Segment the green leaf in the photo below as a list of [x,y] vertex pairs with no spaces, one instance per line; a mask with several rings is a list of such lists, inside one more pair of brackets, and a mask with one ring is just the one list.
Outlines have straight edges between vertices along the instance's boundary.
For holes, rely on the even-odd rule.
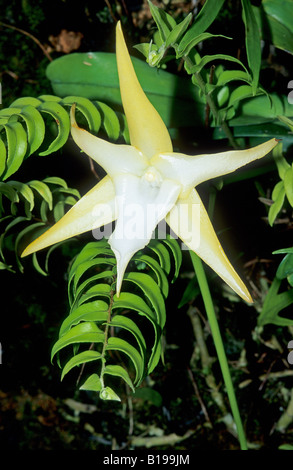
[[104,375],[108,374],[109,375],[113,376],[117,376],[123,379],[129,386],[132,390],[133,391],[135,390],[132,382],[127,371],[122,366],[118,365],[106,365],[104,369]]
[[137,326],[135,322],[126,316],[122,315],[116,315],[111,319],[110,326],[112,327],[121,328],[126,330],[132,334],[135,338],[139,347],[141,356],[144,360],[146,353],[146,345],[145,340],[140,330]]
[[[93,133],[98,133],[101,125],[101,115],[94,104],[90,100],[86,98],[75,96],[66,96],[59,104],[72,106],[75,102],[77,110],[81,112],[86,119],[89,127],[89,131]],[[78,112],[77,117],[78,119]]]
[[92,322],[83,322],[73,327],[57,341],[52,348],[51,357],[51,361],[56,353],[65,347],[72,344],[81,343],[103,343],[105,338],[104,333]]
[[99,395],[102,400],[108,400],[121,401],[121,400],[117,394],[115,393],[113,389],[108,386],[107,386],[101,390]]
[[288,253],[284,258],[279,265],[277,270],[276,275],[278,278],[279,279],[284,279],[291,275],[293,272],[293,253]]
[[187,44],[183,37],[183,39],[180,43],[176,51],[176,58],[180,58],[181,57],[186,56],[190,53],[191,49],[203,41],[208,39],[221,37],[227,39],[232,39],[228,37],[223,35],[216,35],[209,33],[202,33],[200,34],[196,36],[188,43]]
[[147,274],[135,272],[129,272],[124,275],[124,281],[131,282],[135,284],[143,291],[145,295],[151,303],[157,315],[157,320],[159,325],[163,329],[166,319],[166,313],[164,300],[160,290],[158,286],[154,280],[149,276]]
[[89,362],[97,360],[102,358],[102,357],[101,353],[92,350],[88,350],[80,353],[71,358],[66,364],[63,369],[61,377],[61,381],[62,381],[65,375],[73,368]]
[[274,324],[280,326],[287,326],[293,324],[293,320],[286,318],[280,316],[279,313],[293,303],[293,289],[282,293],[278,294],[278,292],[281,282],[276,276],[266,296],[262,310],[258,319],[258,325],[263,326],[267,324]]
[[99,376],[96,374],[91,374],[93,375],[89,376],[82,386],[81,385],[80,390],[94,391],[97,392],[101,390],[102,389],[102,385]]
[[37,150],[41,145],[44,139],[45,135],[45,126],[44,121],[40,113],[36,108],[31,105],[25,105],[19,114],[20,117],[24,119],[27,129],[28,151],[28,155],[30,155],[37,151]]
[[84,275],[86,271],[94,267],[96,267],[102,265],[106,265],[115,266],[116,264],[116,260],[115,258],[105,257],[96,257],[96,258],[86,261],[85,261],[77,266],[75,274],[74,273],[73,288],[74,292],[76,291],[78,283],[83,275]]
[[283,181],[280,181],[275,187],[272,194],[272,198],[274,202],[269,208],[268,217],[269,224],[272,226],[278,214],[281,210],[283,206],[285,198],[285,190]]
[[194,23],[190,29],[186,33],[182,39],[180,43],[180,49],[183,50],[196,38],[201,34],[206,31],[213,22],[217,17],[220,10],[225,0],[206,0],[202,8],[199,13],[196,17]]
[[5,170],[6,164],[6,158],[7,156],[6,151],[6,147],[4,143],[0,137],[0,176],[2,175]]
[[283,147],[282,143],[279,143],[272,151],[272,155],[277,166],[279,176],[283,181],[286,171],[291,168],[289,164],[286,160],[283,155]]
[[107,105],[106,104],[99,101],[94,101],[94,103],[102,117],[102,126],[105,130],[109,138],[110,139],[115,141],[119,139],[120,133],[120,125],[119,120],[115,112]]
[[48,101],[46,102],[42,102],[38,107],[39,111],[47,113],[51,115],[55,121],[57,126],[57,135],[46,150],[39,153],[39,155],[44,156],[54,152],[58,150],[67,142],[69,134],[70,128],[70,123],[69,116],[67,112],[58,102],[52,101]]
[[113,351],[117,350],[127,355],[131,360],[134,366],[136,374],[135,381],[137,385],[140,383],[144,376],[144,362],[142,358],[137,349],[124,340],[120,338],[114,337],[110,337],[107,344],[106,349],[108,351]]
[[8,155],[6,163],[7,167],[6,171],[2,179],[4,180],[6,179],[18,170],[21,165],[26,154],[27,148],[27,138],[26,133],[22,125],[18,122],[9,122],[3,126],[6,132],[6,135],[8,147]]
[[70,330],[74,326],[78,324],[83,321],[103,322],[107,321],[108,315],[108,305],[104,301],[98,300],[96,301],[90,302],[81,305],[74,309],[63,322],[60,328],[59,336],[62,336]]
[[184,19],[183,21],[182,21],[174,27],[167,37],[165,46],[167,47],[176,43],[177,43],[188,27],[192,17],[192,13],[189,13]]
[[259,76],[261,64],[261,42],[258,25],[251,5],[250,0],[241,0],[244,15],[244,19],[246,35],[246,50],[248,62],[253,79],[252,80],[252,86],[253,94],[255,94],[257,90],[258,86]]
[[148,2],[152,16],[155,21],[159,31],[162,42],[165,42],[171,30],[177,26],[176,22],[173,18],[172,16],[171,16],[162,9],[156,6],[150,1],[148,0]]
[[284,187],[286,195],[291,206],[293,207],[293,168],[292,166],[286,170],[284,177]]
[[119,298],[114,294],[114,300],[112,308],[112,312],[116,309],[128,309],[136,311],[137,313],[146,317],[153,324],[155,337],[151,355],[148,364],[148,373],[151,373],[157,364],[160,358],[161,350],[161,345],[160,341],[161,335],[162,330],[158,323],[156,314],[146,303],[141,297],[135,294],[127,292],[121,292]]
[[36,190],[47,203],[49,207],[51,211],[53,207],[53,202],[52,193],[48,185],[41,181],[35,180],[33,180],[27,183],[32,188]]
[[165,270],[166,274],[169,274],[171,270],[171,262],[169,252],[168,250],[160,241],[152,239],[148,245],[146,246],[150,249],[157,255],[160,263],[161,267]]
[[175,263],[175,272],[172,281],[173,282],[178,278],[180,269],[182,262],[182,252],[179,245],[177,240],[168,235],[167,237],[162,240],[169,248],[173,254],[174,259]]
[[168,281],[164,271],[163,270],[160,265],[156,260],[149,256],[144,254],[139,254],[141,255],[136,254],[132,259],[133,260],[141,261],[145,263],[152,269],[156,276],[158,283],[158,285],[162,291],[163,294],[165,298],[167,298],[169,289]]
[[30,209],[30,211],[32,211],[34,207],[34,196],[33,192],[29,186],[28,184],[25,184],[21,182],[11,180],[6,183],[8,184],[17,190],[24,198],[24,199],[28,201]]
[[51,176],[53,177],[48,177],[44,179],[43,178],[43,182],[49,184],[53,184],[58,185],[66,189],[68,188],[68,186],[66,182],[63,178],[57,177]]
[[200,60],[198,64],[193,65],[190,69],[190,73],[192,74],[201,72],[202,68],[206,66],[207,64],[220,60],[225,60],[239,64],[248,74],[247,70],[241,61],[234,57],[229,55],[223,54],[215,54],[213,55],[206,55],[202,58]]

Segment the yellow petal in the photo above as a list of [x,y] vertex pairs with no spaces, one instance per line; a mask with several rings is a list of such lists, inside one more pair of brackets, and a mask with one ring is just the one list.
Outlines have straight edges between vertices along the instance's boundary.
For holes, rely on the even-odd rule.
[[177,153],[170,153],[158,154],[152,158],[150,164],[154,166],[164,177],[177,180],[182,186],[182,191],[181,196],[185,198],[191,189],[201,183],[210,179],[228,174],[250,163],[267,155],[278,143],[277,139],[272,139],[255,147],[239,151],[235,150],[223,152],[216,154],[206,154],[193,156]]
[[75,105],[73,105],[70,112],[71,128],[71,134],[75,142],[82,150],[102,167],[112,177],[118,174],[125,173],[133,173],[141,176],[148,164],[148,159],[138,150],[134,147],[129,145],[124,145],[114,144],[93,135],[84,129],[80,128],[77,124],[75,118]]
[[172,152],[172,143],[167,129],[159,114],[147,98],[138,81],[126,46],[120,22],[118,22],[116,29],[116,50],[117,62],[121,96],[124,110],[128,125],[131,144],[142,151],[149,159],[157,153],[164,152]]
[[88,231],[96,229],[116,219],[115,208],[115,193],[113,184],[110,178],[107,176],[87,193],[53,226],[26,247],[21,256],[23,257],[59,242]]
[[[179,238],[219,275],[237,294],[247,302],[251,303],[252,299],[245,285],[230,263],[219,241],[203,204],[197,192],[193,189],[188,198],[179,199],[176,205],[170,212],[166,218],[167,223]],[[194,211],[196,206],[199,211]]]

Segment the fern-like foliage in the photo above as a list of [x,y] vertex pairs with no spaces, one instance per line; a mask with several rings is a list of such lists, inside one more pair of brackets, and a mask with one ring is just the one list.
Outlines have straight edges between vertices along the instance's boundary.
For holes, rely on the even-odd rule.
[[76,366],[80,369],[79,378],[86,374],[80,389],[98,392],[102,400],[121,400],[116,392],[115,377],[122,380],[134,391],[144,378],[153,371],[162,356],[162,348],[161,337],[166,321],[165,299],[168,294],[169,285],[168,278],[172,268],[172,257],[174,261],[175,271],[173,281],[177,277],[181,262],[181,250],[176,240],[167,236],[163,241],[152,240],[144,252],[139,252],[133,257],[129,267],[129,271],[125,274],[122,291],[119,297],[115,294],[116,270],[116,260],[106,239],[88,243],[75,258],[69,270],[68,285],[68,294],[70,306],[69,314],[61,325],[58,339],[52,348],[52,359],[58,354],[60,367],[63,358],[65,363],[62,367],[61,379]]
[[[14,261],[10,258],[7,262],[8,253],[14,252],[14,260],[19,270],[23,273],[23,267],[18,253],[32,240],[48,229],[49,226],[57,222],[64,214],[69,207],[75,204],[80,197],[78,190],[68,187],[67,183],[61,177],[48,177],[41,181],[35,180],[24,183],[17,181],[11,180],[7,182],[0,182],[0,228],[1,232],[0,239],[0,269],[6,269],[14,271]],[[51,253],[59,244],[54,244],[47,252],[46,257],[45,266],[41,267],[36,252],[32,256],[33,264],[37,271],[44,275],[48,275],[48,260]]]
[[89,131],[95,134],[102,130],[106,133],[109,139],[116,141],[121,136],[127,143],[129,139],[126,121],[123,114],[112,110],[109,106],[99,101],[91,101],[86,98],[75,96],[69,96],[62,99],[54,95],[42,95],[37,98],[33,97],[23,97],[16,100],[7,108],[0,110],[0,179],[4,181],[11,177],[20,167],[25,159],[31,155],[36,154],[43,156],[48,155],[61,149],[67,142],[70,131],[69,109],[76,102],[77,119],[88,127]]

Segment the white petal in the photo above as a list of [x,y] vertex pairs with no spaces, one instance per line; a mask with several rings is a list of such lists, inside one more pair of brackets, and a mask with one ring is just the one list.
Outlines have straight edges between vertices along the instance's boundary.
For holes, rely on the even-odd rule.
[[110,245],[115,254],[117,261],[117,295],[119,295],[125,270],[130,260],[135,253],[146,246],[149,242],[158,223],[162,220],[175,204],[181,189],[180,185],[169,180],[162,181],[158,186],[154,186],[144,178],[140,178],[134,175],[120,175],[114,179],[118,217],[115,228],[109,240]]
[[176,180],[180,182],[182,186],[182,197],[187,196],[191,189],[204,181],[220,176],[228,174],[253,161],[263,157],[271,151],[278,143],[277,139],[272,139],[251,149],[235,151],[229,151],[216,154],[208,154],[193,156],[189,156],[184,154],[174,153],[167,153],[159,154],[152,158],[150,162],[164,177]]
[[78,127],[74,116],[75,108],[73,105],[70,112],[71,120],[71,133],[75,142],[82,150],[102,167],[112,177],[120,173],[127,173],[131,172],[140,176],[148,165],[148,159],[138,150],[134,147],[129,145],[123,145],[113,144],[93,135],[84,129]]

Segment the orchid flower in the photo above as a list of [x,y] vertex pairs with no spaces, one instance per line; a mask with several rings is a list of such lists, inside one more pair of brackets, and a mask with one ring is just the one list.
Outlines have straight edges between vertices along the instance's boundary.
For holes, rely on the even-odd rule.
[[[21,255],[25,256],[58,242],[116,221],[115,227],[108,241],[117,259],[117,277],[116,290],[119,297],[124,274],[128,264],[134,254],[148,244],[157,225],[165,219],[174,233],[207,264],[239,295],[247,302],[252,302],[249,292],[227,258],[215,233],[207,213],[195,187],[206,180],[228,174],[245,165],[268,154],[277,143],[275,138],[251,149],[238,151],[233,150],[216,154],[191,156],[173,152],[171,138],[163,121],[144,93],[137,79],[127,48],[119,21],[116,30],[116,50],[118,71],[122,101],[129,129],[130,145],[114,144],[97,137],[78,126],[75,119],[75,107],[71,107],[71,134],[76,144],[108,173],[100,182],[85,195],[52,227],[29,245]],[[199,209],[199,217],[192,217],[194,207]]]

